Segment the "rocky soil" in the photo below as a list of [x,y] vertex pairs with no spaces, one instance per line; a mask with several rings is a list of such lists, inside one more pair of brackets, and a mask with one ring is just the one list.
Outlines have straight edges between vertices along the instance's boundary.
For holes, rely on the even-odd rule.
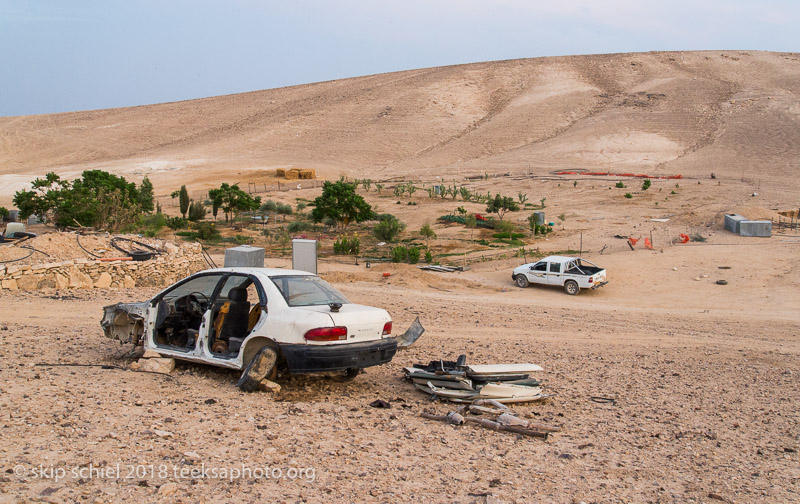
[[[376,269],[325,263],[321,268],[353,301],[387,307],[399,331],[419,315],[428,331],[417,345],[344,385],[318,377],[278,377],[282,392],[244,394],[235,387],[238,373],[180,362],[170,376],[130,371],[137,354],[103,337],[98,325],[102,304],[148,298],[154,289],[21,292],[0,294],[3,318],[0,328],[0,419],[4,440],[0,450],[0,500],[7,502],[119,502],[137,500],[173,502],[320,502],[420,502],[796,502],[800,437],[796,399],[800,390],[797,310],[771,310],[756,294],[749,296],[750,309],[742,308],[734,285],[722,286],[686,278],[695,272],[682,270],[653,286],[627,293],[640,280],[617,262],[652,268],[648,261],[680,264],[677,246],[665,252],[608,256],[612,284],[571,298],[558,289],[513,287],[507,277],[513,261],[478,264],[470,273],[431,274],[396,265],[388,280]],[[564,429],[546,441],[467,426],[455,427],[419,418],[425,408],[444,414],[454,406],[432,402],[402,379],[402,366],[442,358],[454,358],[463,352],[472,363],[531,362],[541,364],[549,400],[513,407],[521,416]],[[685,288],[683,305],[672,306],[668,291]],[[377,399],[389,401],[391,409],[373,409],[368,404]],[[784,302],[797,303],[797,294],[792,291]],[[593,402],[592,397],[613,398],[611,403]],[[257,470],[269,466],[270,478]]]

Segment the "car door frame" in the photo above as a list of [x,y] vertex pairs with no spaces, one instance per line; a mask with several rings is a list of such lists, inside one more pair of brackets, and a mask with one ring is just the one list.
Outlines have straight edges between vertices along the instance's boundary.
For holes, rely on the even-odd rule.
[[[548,262],[547,271],[547,285],[563,285],[563,267],[564,263],[555,261],[550,261],[552,262]],[[558,267],[558,272],[553,272],[551,269],[554,264]]]
[[[543,261],[539,261],[534,263],[524,272],[530,283],[543,284],[547,284],[547,262]],[[545,271],[543,272],[539,270],[533,270],[537,265],[542,263],[546,264],[545,265]]]
[[[229,272],[211,271],[205,271],[190,276],[172,285],[162,291],[151,300],[149,309],[153,311],[153,316],[149,320],[146,337],[147,346],[160,354],[184,360],[190,360],[200,362],[205,362],[202,348],[207,336],[208,321],[210,317],[211,308],[223,283],[229,276]],[[156,327],[158,316],[158,305],[168,293],[185,284],[203,276],[218,276],[219,278],[209,298],[209,303],[203,315],[198,332],[197,342],[192,350],[186,351],[171,345],[160,345],[155,341]]]
[[[226,273],[215,289],[213,299],[210,299],[209,308],[204,315],[201,327],[201,333],[198,337],[198,342],[202,341],[203,349],[210,362],[216,363],[225,362],[234,362],[240,359],[244,348],[247,342],[256,330],[260,328],[265,322],[264,317],[269,312],[268,305],[269,298],[259,276],[248,273],[231,271]],[[212,308],[216,302],[223,288],[231,276],[247,277],[252,281],[258,295],[258,305],[260,306],[261,312],[259,319],[251,330],[245,337],[239,352],[236,356],[221,356],[211,352],[209,341],[210,332],[213,326],[214,320],[212,320],[213,312]]]

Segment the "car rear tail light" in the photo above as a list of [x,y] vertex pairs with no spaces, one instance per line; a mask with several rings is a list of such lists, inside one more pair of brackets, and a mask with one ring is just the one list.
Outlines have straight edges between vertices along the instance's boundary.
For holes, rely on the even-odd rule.
[[382,335],[390,335],[392,330],[392,322],[390,321],[386,323],[383,328]]
[[589,277],[588,282],[591,283],[593,282],[593,277]]
[[344,326],[337,326],[335,327],[318,328],[307,331],[304,336],[304,339],[310,341],[328,341],[347,340],[347,328]]

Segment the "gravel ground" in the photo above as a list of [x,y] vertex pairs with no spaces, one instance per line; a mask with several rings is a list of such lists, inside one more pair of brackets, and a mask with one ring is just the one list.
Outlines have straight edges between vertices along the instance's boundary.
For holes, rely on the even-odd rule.
[[[234,386],[238,373],[192,364],[179,364],[172,378],[122,369],[40,366],[44,363],[108,364],[127,368],[134,358],[130,350],[102,337],[97,323],[103,303],[147,298],[154,290],[25,293],[0,296],[6,321],[0,327],[0,421],[5,439],[0,450],[0,502],[92,502],[157,501],[180,502],[320,502],[397,502],[441,501],[460,502],[796,502],[798,498],[798,351],[796,322],[734,319],[701,313],[649,316],[637,311],[533,305],[532,297],[568,298],[558,291],[530,289],[486,296],[458,283],[449,293],[360,281],[339,285],[354,303],[388,299],[398,329],[420,314],[428,332],[417,344],[383,367],[371,368],[351,383],[339,384],[320,377],[280,377],[281,393],[242,393]],[[433,403],[402,379],[401,367],[438,358],[454,358],[464,352],[473,363],[534,362],[546,368],[541,376],[552,399],[513,407],[521,416],[564,429],[545,441],[468,426],[455,427],[419,418],[426,407],[444,415],[453,405]],[[391,402],[390,410],[368,407],[375,398]],[[593,403],[591,396],[614,397],[614,403]]]

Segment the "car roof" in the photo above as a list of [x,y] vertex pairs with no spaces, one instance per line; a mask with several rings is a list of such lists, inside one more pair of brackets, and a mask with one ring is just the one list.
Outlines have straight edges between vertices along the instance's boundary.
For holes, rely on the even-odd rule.
[[244,274],[251,274],[259,276],[264,276],[271,277],[291,275],[296,275],[317,276],[312,273],[305,271],[289,269],[279,268],[243,267],[226,267],[222,268],[204,270],[203,273],[212,272],[228,272]]
[[545,261],[550,262],[562,263],[574,260],[579,259],[578,257],[570,256],[564,256],[552,255],[554,256],[549,256],[541,259],[537,262]]

